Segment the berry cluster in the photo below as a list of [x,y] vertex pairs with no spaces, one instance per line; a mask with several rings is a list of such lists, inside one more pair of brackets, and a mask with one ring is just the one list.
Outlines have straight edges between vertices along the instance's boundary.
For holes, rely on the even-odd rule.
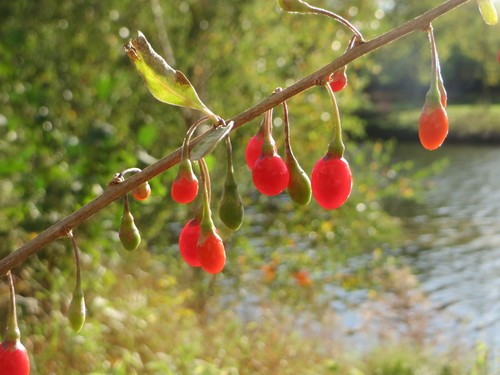
[[[334,126],[333,137],[327,152],[314,166],[310,179],[299,164],[292,150],[290,139],[288,112],[286,102],[283,103],[286,157],[285,161],[278,155],[276,146],[272,134],[272,119],[273,109],[267,111],[258,133],[251,138],[246,149],[246,157],[247,165],[251,169],[253,182],[258,191],[265,195],[272,196],[276,195],[287,189],[287,193],[294,202],[301,205],[308,205],[312,195],[319,205],[326,209],[336,209],[343,205],[349,197],[352,187],[352,177],[348,163],[344,158],[344,146],[342,140],[340,118],[334,92],[330,80],[325,86],[330,94],[334,110]],[[343,75],[346,69],[342,69]]]

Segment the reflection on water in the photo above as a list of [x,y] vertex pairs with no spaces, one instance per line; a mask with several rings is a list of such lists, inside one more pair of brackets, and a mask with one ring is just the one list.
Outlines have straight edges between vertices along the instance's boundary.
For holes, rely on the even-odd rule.
[[470,146],[446,145],[435,153],[429,153],[419,149],[405,146],[400,152],[400,157],[418,160],[425,153],[425,158],[448,158],[450,165],[432,180],[433,184],[426,195],[425,203],[416,216],[404,218],[409,228],[407,242],[403,248],[403,256],[417,274],[422,288],[429,296],[434,308],[454,317],[450,327],[455,335],[462,334],[467,343],[483,341],[492,349],[500,348],[500,146]]

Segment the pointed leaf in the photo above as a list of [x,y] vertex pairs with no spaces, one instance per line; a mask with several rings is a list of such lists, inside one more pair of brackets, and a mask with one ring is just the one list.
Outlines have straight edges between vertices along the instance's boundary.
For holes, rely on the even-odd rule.
[[485,23],[489,25],[496,25],[498,22],[498,18],[496,10],[492,0],[478,0],[478,4],[479,6],[480,12]]
[[218,122],[218,117],[204,105],[191,83],[183,73],[170,67],[166,61],[161,56],[155,52],[143,34],[139,31],[137,38],[129,41],[124,47],[127,54],[139,74],[145,82],[151,94],[158,100],[168,104],[192,108],[200,111]]
[[234,124],[235,123],[231,121],[224,126],[220,126],[215,128],[210,129],[207,133],[204,133],[203,139],[191,150],[190,157],[191,160],[197,160],[202,158],[206,155],[212,152],[220,141],[230,132]]

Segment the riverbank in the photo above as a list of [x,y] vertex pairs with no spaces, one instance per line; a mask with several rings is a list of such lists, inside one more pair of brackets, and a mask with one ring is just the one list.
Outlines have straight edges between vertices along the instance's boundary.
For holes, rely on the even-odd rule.
[[[500,143],[500,104],[492,104],[486,103],[473,105],[465,104],[452,104],[447,107],[447,113],[449,118],[450,130],[447,138],[447,142],[473,143],[482,143],[495,144]],[[386,107],[382,110],[367,111],[359,115],[366,120],[366,131],[369,138],[384,139],[388,139],[395,138],[402,141],[412,141],[418,138],[418,121],[421,111],[421,107],[401,107],[395,106]]]

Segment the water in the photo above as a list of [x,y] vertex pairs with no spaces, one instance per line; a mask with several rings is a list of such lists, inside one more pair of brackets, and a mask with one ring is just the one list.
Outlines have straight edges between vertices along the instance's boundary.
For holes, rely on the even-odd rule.
[[[434,310],[448,317],[446,331],[450,332],[449,339],[453,340],[458,334],[468,344],[483,342],[498,355],[500,346],[500,146],[479,146],[445,145],[442,149],[434,153],[427,153],[424,158],[448,158],[449,166],[431,179],[432,187],[427,191],[424,206],[420,207],[416,215],[406,216],[404,210],[400,213],[408,227],[408,238],[402,249],[403,258],[412,268],[419,278],[421,288],[428,296]],[[422,157],[424,150],[406,146],[399,153],[399,157],[417,159]]]

